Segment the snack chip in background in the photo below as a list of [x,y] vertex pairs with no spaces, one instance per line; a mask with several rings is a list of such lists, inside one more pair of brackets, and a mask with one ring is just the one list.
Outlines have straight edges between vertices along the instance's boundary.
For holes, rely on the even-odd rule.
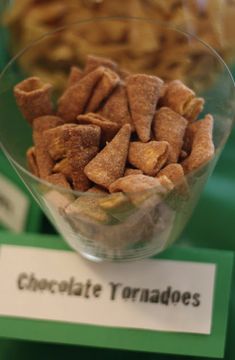
[[[86,54],[91,53],[112,58],[125,68],[134,73],[143,73],[156,74],[165,80],[180,79],[186,79],[189,75],[195,77],[202,73],[201,68],[205,67],[205,86],[211,81],[215,72],[216,64],[196,42],[189,47],[181,35],[171,31],[162,32],[154,22],[144,23],[132,21],[123,21],[122,24],[110,20],[105,23],[91,22],[89,27],[85,25],[70,26],[67,31],[59,32],[57,37],[49,38],[35,46],[33,52],[28,51],[21,59],[21,65],[29,73],[56,84],[58,89],[62,89],[67,79],[67,73],[71,64],[83,66]],[[108,16],[133,16],[152,19],[167,22],[193,34],[211,45],[227,62],[232,59],[235,40],[233,21],[235,13],[235,4],[228,0],[207,0],[203,1],[191,0],[184,1],[174,0],[118,0],[68,0],[64,2],[57,0],[46,1],[24,0],[15,0],[6,12],[4,21],[11,34],[11,52],[15,53],[26,46],[29,42],[59,27],[69,25],[80,20]],[[188,57],[188,64],[184,61]],[[93,51],[88,51],[91,46]]]

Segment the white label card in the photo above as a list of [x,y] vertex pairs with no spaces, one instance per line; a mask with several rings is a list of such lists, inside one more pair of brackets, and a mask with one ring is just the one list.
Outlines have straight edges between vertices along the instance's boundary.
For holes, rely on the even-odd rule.
[[93,263],[83,259],[74,252],[2,245],[0,251],[0,281],[1,285],[0,308],[0,316],[6,316],[19,317],[114,327],[145,329],[163,331],[207,334],[211,332],[214,287],[216,265],[212,264],[166,260],[154,260],[150,259],[132,263]]
[[24,229],[29,207],[29,199],[15,184],[10,181],[4,176],[0,173],[0,224],[2,223],[5,227],[12,231],[18,232],[22,232]]

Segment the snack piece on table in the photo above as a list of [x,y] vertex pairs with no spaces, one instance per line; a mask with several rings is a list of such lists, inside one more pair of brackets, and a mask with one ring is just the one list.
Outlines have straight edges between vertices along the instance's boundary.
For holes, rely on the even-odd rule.
[[163,85],[163,81],[158,77],[142,74],[136,74],[134,75],[130,75],[127,79],[127,91],[131,113],[132,120],[139,138],[143,142],[149,141],[151,133],[151,126],[153,118],[158,101],[160,97],[161,91]]
[[99,67],[80,79],[82,80],[67,88],[58,101],[58,115],[63,118],[66,122],[70,122],[75,121],[77,116],[83,112],[92,94],[94,89],[101,78],[105,70],[105,67]]
[[48,83],[44,83],[40,78],[36,77],[30,77],[17,84],[14,88],[14,93],[17,104],[26,120],[31,124],[35,118],[40,116],[47,115],[51,114],[53,110],[52,105],[51,99],[52,85]]
[[183,145],[183,141],[186,128],[188,123],[186,119],[171,109],[167,107],[161,107],[156,113],[153,122],[153,131],[155,139],[159,141],[166,141],[170,144],[168,163],[175,163],[177,162]]
[[187,120],[192,121],[196,120],[198,116],[203,109],[204,103],[204,98],[197,98],[194,91],[189,88],[185,85],[184,85],[182,81],[178,80],[174,80],[169,82],[166,88],[164,96],[161,99],[161,105],[170,108],[187,119]]
[[85,167],[84,171],[87,177],[96,184],[106,188],[117,179],[123,176],[127,159],[130,139],[131,132],[131,128],[129,124],[125,124],[119,131],[110,143],[107,144]]
[[162,167],[164,166],[168,159],[169,153],[169,146],[168,142],[164,141],[151,141],[147,143],[143,143],[138,141],[134,142],[131,142],[129,147],[128,160],[130,164],[139,169],[143,171],[144,174],[151,176],[155,176]]
[[[214,121],[212,115],[208,114],[203,120],[198,121],[197,129],[193,137],[192,145],[192,149],[190,154],[181,164],[186,174],[198,168],[208,162],[214,155],[215,149],[213,142],[213,123]],[[199,125],[200,122],[200,127]]]
[[95,113],[85,113],[87,114],[79,115],[77,118],[77,122],[81,124],[91,124],[99,126],[101,129],[101,144],[104,145],[108,142],[112,140],[112,139],[120,129],[120,125],[107,119],[100,115]]

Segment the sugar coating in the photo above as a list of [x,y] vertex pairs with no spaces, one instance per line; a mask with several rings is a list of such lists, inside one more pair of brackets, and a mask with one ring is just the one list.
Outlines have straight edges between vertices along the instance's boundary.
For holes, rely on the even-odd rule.
[[126,87],[123,83],[120,83],[115,89],[106,101],[104,105],[99,111],[100,114],[105,117],[121,126],[127,123],[131,125],[132,129],[133,130],[134,130],[134,126],[131,117],[129,109],[128,102]]
[[128,157],[128,160],[130,164],[143,171],[144,174],[151,176],[155,176],[160,169],[164,166],[168,159],[169,155],[169,143],[165,141],[151,141],[147,143],[143,143],[138,141],[134,142],[131,142],[130,145]]
[[17,104],[26,120],[31,124],[35,118],[40,116],[47,115],[51,114],[53,110],[52,106],[51,95],[52,89],[52,85],[48,83],[44,83],[40,78],[36,77],[30,77],[17,84],[14,88],[14,94]]
[[161,107],[156,113],[153,122],[153,131],[155,139],[159,141],[167,141],[170,146],[168,162],[171,163],[177,163],[183,144],[184,136],[186,128],[188,123],[186,119],[171,109],[167,107]]
[[137,74],[131,75],[127,78],[127,91],[128,97],[131,113],[132,120],[139,138],[142,142],[146,142],[150,139],[151,127],[152,122],[156,107],[161,93],[161,89],[163,85],[163,81],[158,77],[142,74]]
[[88,178],[95,183],[106,188],[113,182],[117,179],[123,176],[125,168],[126,161],[128,154],[129,144],[131,132],[131,128],[129,124],[125,124],[119,131],[112,141],[106,145],[104,149],[99,152],[90,162],[85,168],[84,171]]
[[80,124],[91,124],[99,126],[101,130],[101,144],[104,145],[108,142],[111,141],[116,134],[120,128],[121,126],[116,123],[111,121],[100,115],[95,113],[86,113],[88,114],[79,115],[77,118],[77,122]]
[[73,85],[68,87],[58,101],[58,115],[63,118],[66,122],[70,122],[74,121],[79,114],[83,113],[88,101],[89,100],[94,89],[96,85],[102,76],[104,72],[104,67],[100,67],[89,73],[79,81]]

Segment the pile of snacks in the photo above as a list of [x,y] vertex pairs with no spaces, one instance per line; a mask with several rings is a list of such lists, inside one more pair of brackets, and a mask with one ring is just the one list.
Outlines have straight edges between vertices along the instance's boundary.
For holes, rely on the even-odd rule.
[[[134,72],[157,74],[165,80],[185,79],[189,76],[196,78],[205,68],[205,83],[209,83],[216,69],[216,64],[197,42],[190,41],[190,46],[188,46],[187,39],[179,33],[171,31],[165,31],[153,23],[129,21],[125,22],[105,21],[79,25],[79,27],[71,27],[53,36],[34,46],[33,51],[28,51],[20,59],[22,67],[30,73],[35,74],[41,78],[51,82],[59,88],[63,88],[66,81],[66,75],[71,63],[76,63],[83,67],[87,53],[93,53],[112,58],[123,66]],[[215,48],[227,62],[234,53],[234,28],[233,24],[235,11],[234,3],[230,0],[207,0],[203,1],[193,0],[127,0],[68,0],[64,2],[60,0],[43,1],[31,0],[15,0],[5,17],[5,23],[11,31],[13,43],[13,51],[15,52],[27,46],[29,42],[56,28],[73,23],[79,20],[107,16],[133,16],[158,20],[168,22],[196,35]]]
[[123,70],[114,62],[108,59],[92,56],[88,56],[84,70],[72,66],[66,89],[57,102],[55,110],[51,99],[52,85],[34,77],[28,78],[15,86],[14,92],[17,103],[27,121],[32,125],[34,145],[27,152],[29,167],[33,174],[52,183],[78,191],[101,191],[106,193],[121,192],[138,192],[161,185],[169,190],[188,173],[198,168],[210,160],[214,153],[212,135],[213,119],[211,115],[206,115],[204,119],[196,121],[204,106],[204,99],[197,97],[194,92],[178,80],[166,83],[158,77],[144,74],[129,74]]
[[188,191],[186,175],[206,164],[214,156],[214,146],[212,137],[213,117],[209,114],[199,121],[198,117],[204,106],[204,99],[199,97],[179,80],[174,80],[167,83],[158,77],[144,74],[131,74],[121,68],[112,60],[89,55],[83,70],[75,66],[71,68],[66,87],[55,105],[52,101],[53,86],[36,77],[27,78],[15,86],[14,93],[18,105],[24,117],[32,127],[34,144],[27,152],[27,160],[30,171],[36,176],[57,187],[46,187],[44,196],[47,204],[52,204],[61,217],[70,225],[75,233],[84,236],[85,241],[97,242],[112,249],[120,249],[134,243],[157,237],[159,247],[168,235],[172,221],[173,210],[162,200],[174,190],[183,198]]

